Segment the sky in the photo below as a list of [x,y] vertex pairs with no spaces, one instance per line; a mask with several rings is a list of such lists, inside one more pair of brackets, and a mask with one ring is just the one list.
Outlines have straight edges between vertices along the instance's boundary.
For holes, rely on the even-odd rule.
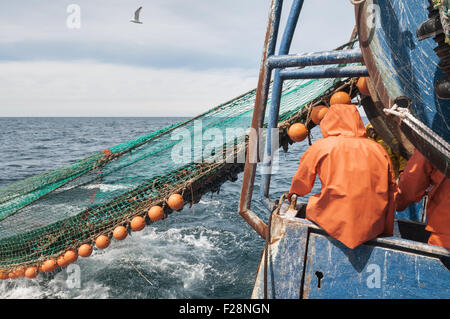
[[[194,116],[256,87],[271,0],[27,0],[17,1],[1,1],[0,7],[0,117],[14,116]],[[348,41],[355,23],[353,7],[349,1],[323,0],[305,0],[290,53],[300,53],[332,49]],[[129,22],[138,6],[143,6],[141,13],[142,25]],[[284,0],[282,28],[293,0]],[[79,10],[79,20],[74,19],[73,3]]]

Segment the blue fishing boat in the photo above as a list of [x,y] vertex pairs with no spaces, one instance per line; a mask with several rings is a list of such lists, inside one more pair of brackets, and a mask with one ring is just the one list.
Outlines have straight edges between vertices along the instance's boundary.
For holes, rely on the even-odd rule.
[[264,250],[252,294],[252,298],[340,298],[409,298],[450,298],[450,259],[448,249],[426,244],[428,236],[423,224],[404,220],[396,220],[395,229],[395,236],[374,239],[352,250],[329,236],[316,225],[306,219],[289,214],[288,202],[273,213],[268,247]]
[[[437,12],[431,0],[354,0],[356,27],[348,43],[332,51],[297,54],[290,54],[290,47],[304,1],[293,0],[286,26],[276,53],[283,0],[271,0],[269,19],[257,88],[190,119],[179,122],[103,150],[68,165],[12,184],[0,189],[0,279],[12,286],[11,280],[33,279],[39,276],[53,276],[80,257],[89,257],[94,246],[105,250],[112,240],[123,241],[127,235],[168,217],[188,204],[195,205],[205,193],[217,192],[226,181],[237,181],[239,173],[244,172],[239,209],[239,214],[266,242],[256,274],[252,298],[450,298],[450,251],[444,248],[427,244],[429,235],[424,224],[426,200],[406,213],[397,214],[393,236],[373,239],[353,249],[349,249],[306,218],[304,203],[271,197],[270,188],[275,153],[281,145],[286,151],[292,143],[286,129],[295,122],[303,122],[309,130],[315,125],[310,116],[312,108],[323,103],[335,92],[344,91],[363,106],[369,120],[385,142],[395,151],[409,159],[416,147],[435,166],[448,176],[450,159],[449,102],[436,91],[436,83],[448,74],[449,45],[444,35],[436,30],[433,38],[419,39],[415,33],[427,19],[435,19]],[[251,208],[258,164],[261,172],[259,200],[267,210],[267,225]],[[208,129],[223,132],[234,127],[237,135],[230,134],[214,149],[200,142]],[[368,77],[368,94],[359,95],[355,79]],[[250,130],[243,130],[250,125],[249,116],[253,112]]]
[[[277,128],[281,88],[285,79],[370,77],[369,86],[370,96],[362,98],[361,102],[370,121],[386,142],[396,151],[408,159],[416,147],[434,165],[449,177],[450,146],[449,123],[450,101],[437,97],[434,83],[445,75],[441,60],[446,59],[450,48],[442,39],[442,34],[419,42],[415,33],[422,23],[434,15],[433,3],[427,0],[380,0],[352,1],[355,5],[356,29],[349,44],[336,51],[301,54],[289,54],[289,48],[303,4],[303,0],[294,0],[277,55],[275,50],[283,1],[273,0],[270,13],[252,123],[253,129],[262,131],[268,99],[268,88],[273,77],[268,124],[269,128]],[[444,248],[427,244],[429,233],[425,230],[421,208],[414,216],[396,215],[394,236],[373,239],[352,250],[330,236],[315,224],[305,219],[305,203],[296,204],[295,199],[290,203],[283,197],[277,201],[270,198],[270,178],[275,148],[269,130],[263,147],[256,138],[250,138],[249,149],[265,147],[264,157],[257,163],[246,162],[239,210],[240,214],[266,241],[257,273],[252,298],[450,298],[450,252]],[[263,167],[259,198],[270,215],[268,225],[251,210],[254,181],[258,164]]]
[[429,0],[417,1],[384,1],[372,0],[355,7],[356,19],[361,50],[365,64],[369,70],[373,105],[369,100],[362,103],[371,121],[378,131],[383,132],[386,141],[398,151],[406,156],[411,155],[415,147],[440,170],[450,177],[449,153],[450,129],[450,100],[439,99],[434,88],[435,82],[444,77],[445,69],[440,66],[440,61],[448,60],[450,53],[450,46],[444,42],[444,34],[419,41],[415,34],[422,23],[437,13]]

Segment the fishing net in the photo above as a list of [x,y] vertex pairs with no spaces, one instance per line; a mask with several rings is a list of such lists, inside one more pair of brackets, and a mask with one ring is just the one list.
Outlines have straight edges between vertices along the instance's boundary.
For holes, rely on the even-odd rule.
[[[168,197],[175,192],[183,196],[185,203],[196,203],[204,193],[219,190],[221,184],[228,180],[235,180],[244,167],[244,161],[237,159],[246,153],[248,137],[245,132],[250,126],[256,90],[252,90],[199,116],[131,140],[94,154],[71,165],[29,178],[0,189],[0,269],[13,269],[19,266],[38,265],[49,258],[57,257],[69,249],[78,247],[83,243],[93,242],[101,233],[110,236],[112,230],[119,225],[129,226],[129,221],[135,216],[145,216],[148,209],[154,205],[163,206],[166,216],[172,212],[166,203]],[[285,123],[306,119],[308,106],[345,83],[337,79],[321,79],[317,80],[296,80],[286,81],[283,88],[280,111],[280,122]],[[281,138],[286,141],[285,129]],[[152,222],[146,217],[147,225]]]

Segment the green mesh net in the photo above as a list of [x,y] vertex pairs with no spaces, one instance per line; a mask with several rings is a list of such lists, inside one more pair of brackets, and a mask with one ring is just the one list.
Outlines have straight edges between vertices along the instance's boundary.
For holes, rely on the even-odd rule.
[[[237,179],[237,174],[243,170],[244,163],[235,159],[246,152],[247,140],[245,129],[250,127],[256,89],[192,119],[162,129],[99,152],[68,166],[29,178],[0,189],[0,269],[12,269],[18,266],[36,265],[49,258],[58,256],[67,250],[92,241],[101,234],[109,234],[118,224],[127,226],[132,217],[139,215],[144,216],[152,205],[161,205],[167,215],[172,212],[165,202],[171,193],[181,193],[186,203],[197,203],[203,193],[217,190],[224,181]],[[305,106],[329,93],[343,83],[339,80],[322,79],[318,80],[298,80],[286,81],[283,88],[280,112],[280,122],[306,119]],[[210,142],[195,143],[198,136],[203,137],[211,131],[223,138],[215,141],[217,148],[212,148]],[[236,134],[227,134],[230,130]]]

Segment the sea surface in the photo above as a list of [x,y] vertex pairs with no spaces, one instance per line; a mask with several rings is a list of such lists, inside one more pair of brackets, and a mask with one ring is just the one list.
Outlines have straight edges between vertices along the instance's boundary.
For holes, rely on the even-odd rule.
[[[140,232],[136,232],[123,241],[112,241],[111,246],[103,251],[95,250],[91,257],[76,261],[79,268],[61,271],[54,274],[43,274],[32,280],[24,279],[0,282],[0,299],[7,298],[250,298],[264,242],[237,213],[243,173],[237,181],[224,183],[219,194],[206,194],[199,203],[190,208],[186,206],[182,211],[171,214],[167,219],[153,224]],[[55,168],[62,167],[96,152],[183,120],[183,118],[0,118],[0,188],[14,182]],[[296,170],[301,155],[308,147],[307,140],[291,146],[288,153],[280,153],[280,167],[272,179],[272,200],[278,199],[289,188],[292,177]],[[259,178],[257,178],[254,199],[252,207],[263,220],[267,221],[268,214],[257,201]],[[317,126],[312,131],[313,141],[322,136]],[[320,183],[317,179],[313,193],[320,189]],[[73,284],[74,273],[80,279]]]

